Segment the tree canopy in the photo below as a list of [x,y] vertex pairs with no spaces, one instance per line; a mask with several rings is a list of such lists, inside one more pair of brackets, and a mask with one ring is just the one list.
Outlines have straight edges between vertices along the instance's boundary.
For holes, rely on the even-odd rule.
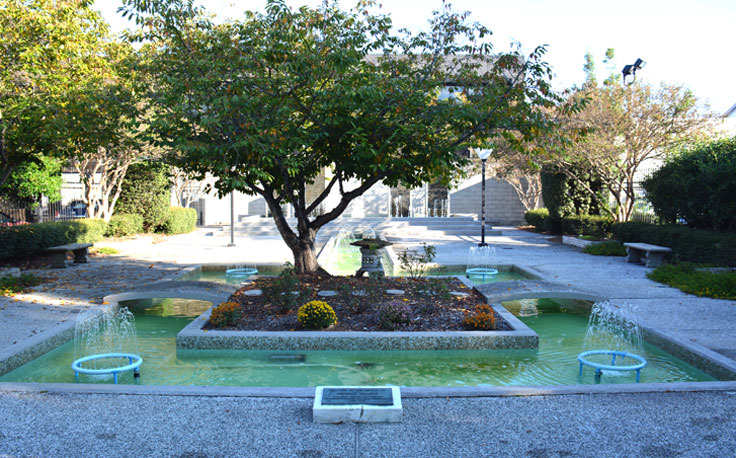
[[[160,143],[176,151],[176,164],[203,177],[209,173],[217,178],[215,186],[221,195],[234,189],[264,197],[286,244],[293,250],[297,272],[314,272],[318,267],[314,253],[314,237],[320,227],[339,216],[354,199],[378,182],[413,187],[427,181],[450,181],[468,160],[461,152],[503,136],[515,149],[526,149],[528,140],[554,130],[554,122],[542,108],[558,107],[563,99],[550,88],[551,69],[543,60],[543,46],[524,56],[518,48],[506,53],[496,53],[488,39],[490,30],[447,8],[433,15],[427,32],[412,35],[407,32],[393,33],[390,17],[371,12],[371,2],[361,2],[353,10],[343,11],[330,1],[318,9],[303,7],[293,11],[281,0],[269,0],[265,13],[246,12],[244,19],[215,25],[189,2],[128,0],[122,11],[143,26],[142,36],[155,51],[151,63],[152,131]],[[334,177],[320,194],[308,202],[305,189],[327,166],[332,168]],[[281,206],[292,205],[298,222],[295,230],[287,225]],[[331,192],[340,196],[334,208],[313,214]]]
[[[565,124],[579,129],[588,133],[576,142],[565,145],[550,157],[549,163],[558,171],[566,175],[589,193],[590,197],[600,202],[599,207],[620,221],[627,221],[634,208],[636,197],[636,186],[642,164],[666,157],[670,152],[707,134],[712,117],[698,108],[697,99],[691,91],[681,86],[663,84],[655,88],[638,81],[632,84],[624,84],[618,75],[611,75],[599,86],[593,76],[592,56],[586,58],[586,83],[576,92],[575,97],[586,99],[585,108],[564,119]],[[608,203],[609,195],[590,185],[601,182],[615,202],[615,206],[610,209]],[[609,49],[606,53],[607,60],[613,59],[613,51]]]
[[92,74],[100,57],[97,52],[107,28],[97,13],[88,9],[91,2],[80,0],[1,0],[0,5],[0,53],[2,57],[0,61],[0,187],[5,183],[16,168],[31,161],[42,167],[41,154],[56,154],[56,147],[65,139],[54,127],[51,120],[63,110],[69,101],[69,91]]

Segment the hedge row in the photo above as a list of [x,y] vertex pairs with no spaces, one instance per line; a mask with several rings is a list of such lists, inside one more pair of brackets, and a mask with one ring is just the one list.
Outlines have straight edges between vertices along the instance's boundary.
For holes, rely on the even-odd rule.
[[[613,221],[609,218],[601,216],[583,215],[578,216],[570,216],[559,219],[562,233],[566,234],[581,235],[589,235],[597,237],[605,237],[610,234]],[[543,209],[532,210],[525,213],[525,218],[528,223],[540,231],[549,231],[553,229],[551,223],[550,215],[547,209]]]
[[[108,223],[101,219],[81,219],[66,221],[19,225],[7,227],[0,227],[0,260],[12,258],[24,258],[41,252],[50,247],[70,243],[93,243],[101,240],[105,236],[121,236],[132,235],[143,231],[143,219],[142,215],[118,213],[114,215]],[[160,232],[175,234],[190,232],[195,229],[197,214],[195,209],[172,207],[167,214],[164,224],[159,227]]]
[[736,266],[736,234],[696,229],[678,225],[655,225],[644,223],[628,222],[626,223],[617,223],[612,226],[612,231],[616,239],[622,242],[641,242],[668,247],[672,249],[676,260],[731,266]]
[[164,224],[160,226],[159,231],[168,234],[178,234],[191,232],[196,228],[197,214],[195,209],[191,208],[171,207],[168,213]]
[[122,237],[137,234],[143,232],[143,227],[144,219],[142,215],[136,214],[117,213],[113,215],[108,223],[105,235],[115,237]]
[[101,240],[105,231],[106,225],[105,221],[100,219],[80,219],[76,220],[33,224],[0,228],[0,259],[20,258],[40,252],[50,247],[70,243],[91,243]]

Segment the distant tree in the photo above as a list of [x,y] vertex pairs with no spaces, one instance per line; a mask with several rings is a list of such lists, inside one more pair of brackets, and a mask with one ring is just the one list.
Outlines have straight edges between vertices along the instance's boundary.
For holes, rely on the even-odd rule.
[[127,44],[111,42],[106,44],[100,52],[105,58],[97,67],[97,76],[71,91],[72,97],[62,115],[57,116],[57,129],[65,134],[66,140],[62,146],[71,163],[80,175],[83,186],[83,200],[87,206],[90,217],[103,219],[109,221],[114,212],[128,168],[131,164],[144,158],[155,156],[158,152],[141,136],[144,102],[141,97],[142,91],[139,86],[145,83],[136,71],[141,56]]
[[[586,98],[588,102],[584,109],[566,118],[566,124],[588,132],[586,136],[574,144],[569,143],[558,150],[559,154],[551,156],[550,161],[555,168],[574,180],[595,199],[608,199],[609,195],[591,187],[590,183],[600,182],[606,187],[616,204],[610,209],[607,202],[601,202],[600,208],[619,221],[627,221],[633,210],[636,198],[635,191],[637,173],[644,162],[665,157],[674,149],[708,135],[712,125],[712,115],[698,111],[696,98],[691,91],[682,87],[664,84],[655,89],[640,82],[628,85],[621,84],[621,79],[612,74],[601,86],[584,85],[575,96],[579,98]],[[607,55],[613,57],[610,49]],[[585,81],[592,82],[590,76]]]
[[172,190],[179,206],[185,208],[190,207],[200,196],[204,190],[205,186],[205,182],[196,179],[191,172],[187,172],[177,167],[172,167],[170,179]]
[[[292,250],[297,273],[314,273],[319,269],[314,244],[317,231],[342,213],[352,201],[377,183],[415,187],[424,182],[449,182],[469,160],[458,152],[502,136],[517,150],[531,149],[531,139],[554,132],[557,124],[540,107],[557,107],[563,99],[550,88],[551,69],[542,59],[545,49],[541,47],[524,56],[518,49],[507,53],[494,53],[485,27],[467,22],[467,15],[445,10],[436,13],[430,23],[431,30],[414,36],[407,33],[392,34],[390,18],[367,11],[372,2],[363,2],[347,13],[328,0],[318,9],[303,7],[293,11],[281,0],[268,0],[265,14],[246,11],[244,19],[215,26],[188,3],[171,0],[125,0],[124,14],[133,16],[144,29],[142,35],[158,51],[151,65],[153,111],[152,130],[162,144],[177,152],[173,162],[201,178],[212,174],[220,196],[234,189],[263,197],[287,246]],[[332,167],[334,176],[319,195],[308,201],[306,188],[328,167]],[[281,205],[292,205],[297,222],[295,230],[288,225]],[[335,206],[316,213],[333,191],[340,197]]]

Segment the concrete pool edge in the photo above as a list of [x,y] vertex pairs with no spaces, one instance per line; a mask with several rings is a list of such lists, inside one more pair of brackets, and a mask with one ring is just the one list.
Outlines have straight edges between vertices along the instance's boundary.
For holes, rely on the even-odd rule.
[[500,306],[494,306],[495,311],[507,320],[514,330],[510,331],[480,331],[416,332],[384,331],[369,332],[349,331],[221,331],[201,329],[207,324],[211,309],[196,318],[176,335],[176,349],[228,349],[251,350],[454,350],[487,349],[518,349],[538,347],[538,335]]
[[76,321],[70,321],[58,324],[51,328],[34,335],[13,346],[0,351],[0,376],[5,374],[48,352],[65,343],[73,338]]
[[[713,382],[683,382],[661,383],[581,385],[539,386],[460,387],[401,387],[401,398],[465,398],[498,397],[560,396],[577,395],[691,392],[736,392],[736,381],[715,381]],[[0,382],[0,395],[13,393],[64,394],[95,394],[157,396],[237,397],[266,398],[314,398],[315,387],[247,387],[225,386],[156,386],[53,383],[30,383]]]

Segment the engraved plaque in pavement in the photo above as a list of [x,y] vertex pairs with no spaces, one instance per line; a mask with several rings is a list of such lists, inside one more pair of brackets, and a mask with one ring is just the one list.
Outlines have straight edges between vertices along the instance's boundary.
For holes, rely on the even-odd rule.
[[325,388],[322,393],[322,405],[353,405],[358,404],[384,406],[389,406],[393,405],[392,388]]

